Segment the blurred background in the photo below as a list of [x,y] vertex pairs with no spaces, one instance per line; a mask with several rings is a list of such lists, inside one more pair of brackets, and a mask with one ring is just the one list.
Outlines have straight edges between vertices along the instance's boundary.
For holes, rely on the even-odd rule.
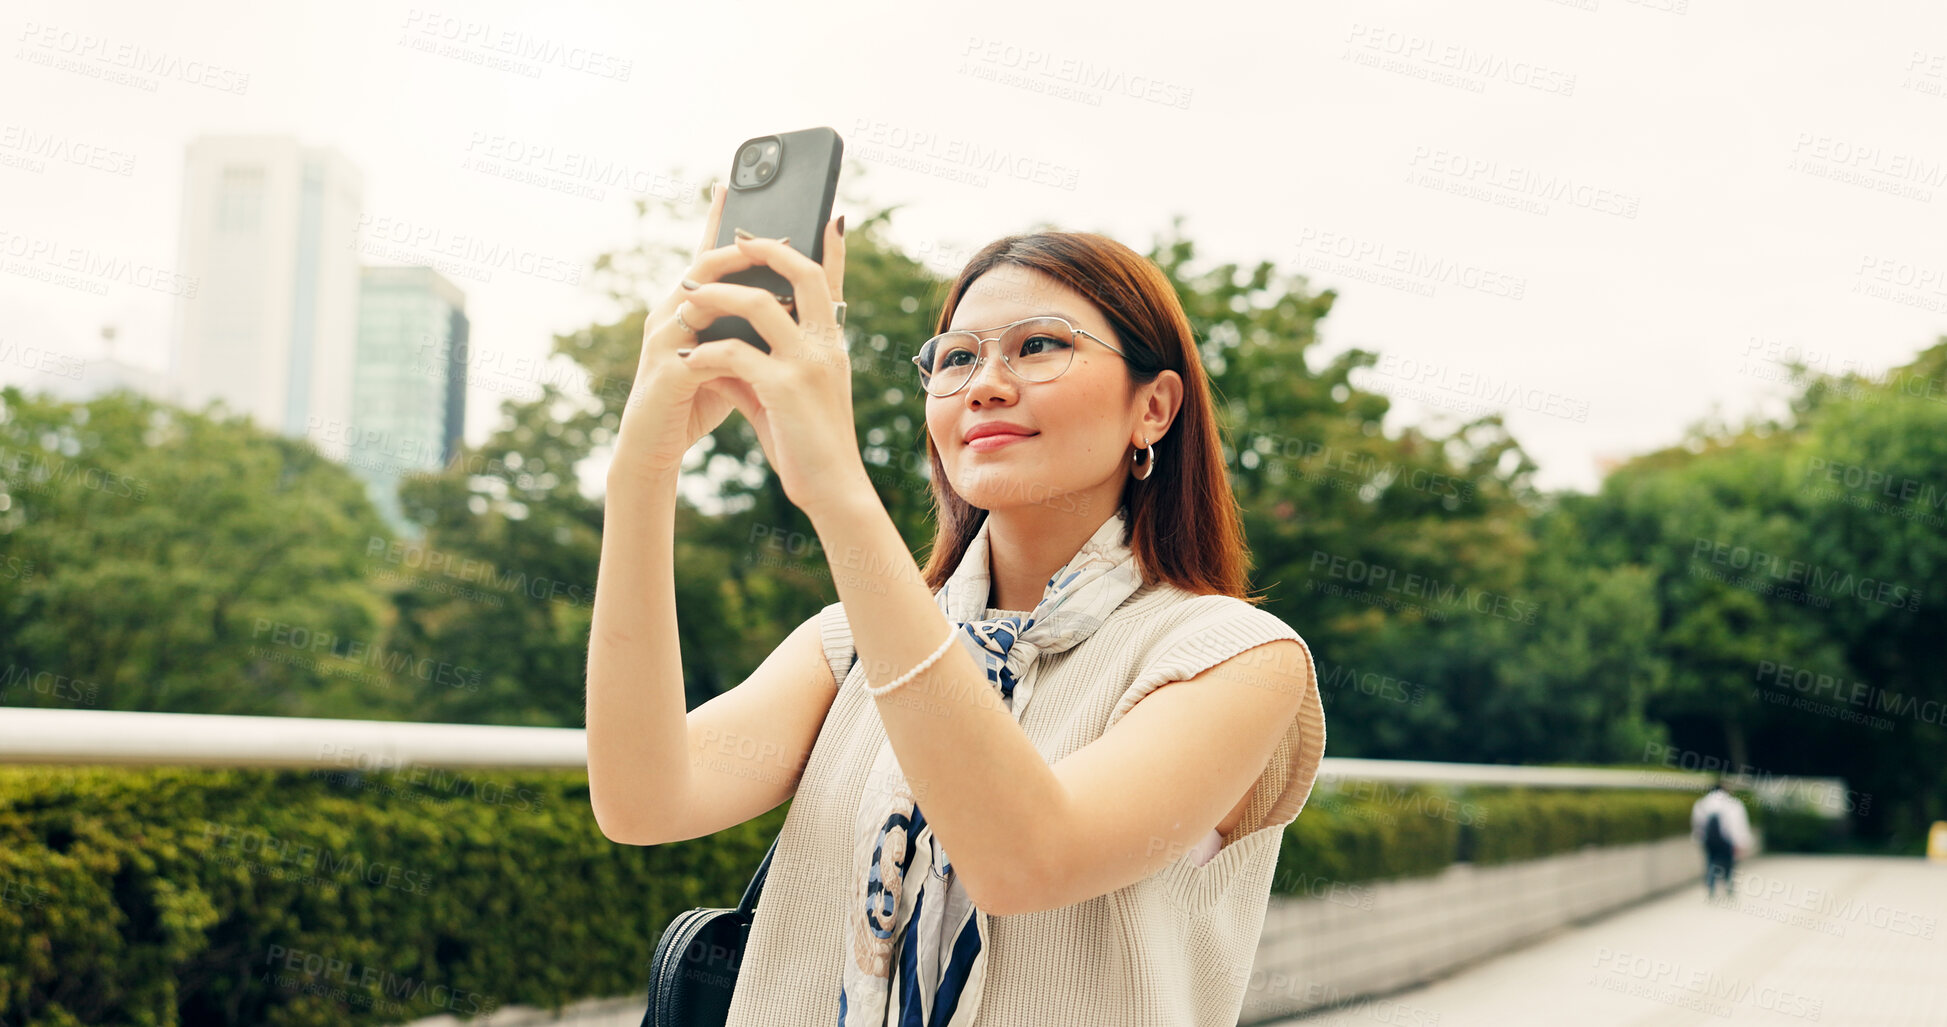
[[[1481,982],[1571,920],[1643,916],[1645,938],[1590,940],[1534,975],[1600,1022],[1698,1022],[1719,1001],[1739,1017],[1921,1023],[1941,993],[1906,966],[1938,965],[1947,790],[1942,578],[1947,537],[1947,13],[1915,2],[1858,10],[1711,0],[1503,0],[1462,8],[1419,2],[1120,7],[1112,16],[1023,4],[936,11],[897,6],[468,5],[25,2],[0,24],[0,720],[0,937],[0,1024],[525,1022],[569,1008],[633,1024],[657,934],[683,908],[733,905],[787,807],[717,836],[647,849],[611,844],[595,829],[577,753],[609,448],[635,367],[647,302],[670,288],[701,232],[709,186],[745,138],[827,124],[844,137],[850,338],[859,439],[879,492],[918,557],[931,539],[922,398],[909,357],[932,332],[948,281],[989,240],[1038,227],[1103,232],[1150,256],[1179,289],[1216,391],[1260,592],[1314,649],[1331,742],[1317,792],[1288,835],[1242,1023],[1316,1014],[1391,1022],[1514,1022],[1515,990],[1439,981]],[[676,536],[684,689],[691,708],[737,684],[803,619],[837,598],[815,531],[785,497],[741,415],[691,452]],[[1742,797],[1764,842],[1740,893],[1773,902],[1704,920],[1690,805],[1717,773]],[[1553,874],[1542,913],[1502,907],[1542,878],[1506,878],[1449,920],[1416,888],[1491,873]],[[336,721],[493,726],[450,753]],[[1326,922],[1368,934],[1361,958],[1325,966]],[[242,752],[263,722],[207,716],[287,718],[291,740]],[[1423,913],[1373,926],[1411,894]],[[1490,939],[1469,923],[1526,923]]]

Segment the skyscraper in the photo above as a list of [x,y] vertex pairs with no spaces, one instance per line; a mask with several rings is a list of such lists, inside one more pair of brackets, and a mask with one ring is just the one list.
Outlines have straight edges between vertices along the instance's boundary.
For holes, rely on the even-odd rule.
[[359,274],[353,236],[362,204],[362,176],[335,148],[301,146],[294,138],[275,136],[216,136],[195,138],[186,149],[179,265],[202,280],[197,296],[178,301],[174,378],[184,402],[194,409],[216,399],[268,430],[317,438],[320,451],[342,460],[346,448],[317,427],[350,423]]
[[344,441],[349,444],[348,465],[370,484],[374,501],[397,531],[408,531],[395,494],[400,477],[415,471],[435,471],[445,466],[459,450],[464,426],[468,326],[464,295],[451,281],[429,267],[368,267],[362,268],[352,411]]

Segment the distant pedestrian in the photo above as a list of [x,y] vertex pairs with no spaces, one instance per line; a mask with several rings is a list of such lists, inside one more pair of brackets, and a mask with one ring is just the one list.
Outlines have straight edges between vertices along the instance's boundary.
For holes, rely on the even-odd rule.
[[1755,848],[1744,805],[1723,786],[1722,775],[1714,776],[1712,786],[1693,806],[1691,817],[1691,837],[1702,844],[1706,858],[1705,877],[1707,901],[1714,898],[1717,875],[1722,874],[1726,885],[1727,896],[1734,897],[1733,872],[1735,860],[1752,852]]

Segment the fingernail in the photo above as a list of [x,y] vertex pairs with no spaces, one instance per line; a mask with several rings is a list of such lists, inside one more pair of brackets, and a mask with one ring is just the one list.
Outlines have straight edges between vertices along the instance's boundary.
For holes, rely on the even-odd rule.
[[677,355],[680,357],[688,357],[693,351],[695,347],[687,347],[676,350]]
[[686,277],[682,279],[680,283],[683,288],[687,290],[693,290],[701,287],[699,283]]
[[845,227],[845,215],[841,214],[837,220],[836,226],[838,234],[842,237],[844,235]]
[[735,237],[741,239],[756,239],[755,235],[739,227],[734,228]]
[[788,244],[789,240],[788,236],[776,240],[781,244]]

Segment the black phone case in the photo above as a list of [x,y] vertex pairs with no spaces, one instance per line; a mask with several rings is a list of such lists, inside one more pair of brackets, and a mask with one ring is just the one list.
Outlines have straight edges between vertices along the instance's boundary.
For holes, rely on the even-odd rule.
[[[833,207],[843,151],[843,140],[832,128],[824,126],[746,140],[734,150],[730,185],[715,246],[731,245],[736,227],[756,235],[773,238],[789,237],[788,245],[822,264],[824,231]],[[735,171],[735,158],[748,144],[771,138],[779,142],[778,172],[767,184],[738,186]],[[699,343],[739,337],[767,354],[771,348],[747,319],[726,314],[698,332]],[[757,287],[782,295],[794,293],[789,281],[768,266],[759,265],[721,276],[720,281]],[[795,308],[787,311],[796,320]]]

